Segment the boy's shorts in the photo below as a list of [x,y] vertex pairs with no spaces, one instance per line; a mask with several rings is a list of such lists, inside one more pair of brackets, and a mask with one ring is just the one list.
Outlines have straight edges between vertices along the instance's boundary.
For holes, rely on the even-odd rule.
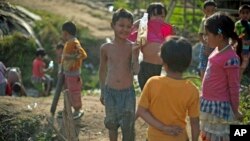
[[31,81],[36,90],[38,90],[38,91],[40,94],[44,92],[44,87],[43,83],[45,82],[45,77],[41,78],[36,77],[32,76]]
[[106,128],[110,130],[117,131],[119,127],[121,127],[123,138],[124,141],[134,141],[135,133],[134,129],[135,115],[135,92],[133,87],[132,86],[129,88],[121,90],[118,90],[105,86],[102,91],[103,91],[104,97],[105,109],[106,115],[104,123]]
[[51,85],[50,83],[52,82],[52,78],[48,75],[45,75],[45,76],[41,78],[32,76],[31,81],[36,90],[39,90],[37,91],[41,94],[45,92],[46,91],[45,89],[45,85]]
[[69,92],[69,95],[71,104],[73,107],[78,109],[82,107],[81,95],[82,85],[82,81],[80,76],[65,76],[66,89],[67,88]]

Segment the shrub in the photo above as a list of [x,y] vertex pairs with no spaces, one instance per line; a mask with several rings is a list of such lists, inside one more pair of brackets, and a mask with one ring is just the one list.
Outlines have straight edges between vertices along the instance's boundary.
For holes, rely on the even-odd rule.
[[30,77],[32,69],[32,61],[34,57],[35,51],[37,47],[35,40],[30,37],[25,36],[21,33],[20,33],[17,32],[12,35],[6,36],[5,35],[1,41],[0,39],[0,59],[6,66],[7,67],[18,67],[22,70],[22,74],[23,80],[28,86],[30,83]]

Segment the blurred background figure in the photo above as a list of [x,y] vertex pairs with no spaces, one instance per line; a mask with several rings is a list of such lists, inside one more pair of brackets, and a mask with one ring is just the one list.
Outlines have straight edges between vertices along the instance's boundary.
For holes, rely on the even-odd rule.
[[9,90],[8,95],[17,96],[27,96],[27,94],[24,86],[22,80],[22,76],[21,71],[19,67],[9,67],[11,68],[7,68],[7,79]]
[[4,64],[0,61],[0,96],[5,96],[6,95],[6,91],[5,93],[6,90],[6,88],[7,82],[5,76],[6,72],[6,68]]

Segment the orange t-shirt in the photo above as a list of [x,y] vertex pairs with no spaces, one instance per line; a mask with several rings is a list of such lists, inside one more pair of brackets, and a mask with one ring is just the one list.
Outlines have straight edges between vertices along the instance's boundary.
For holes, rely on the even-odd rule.
[[[151,114],[157,119],[163,123],[167,125],[176,125],[186,129],[186,116],[195,117],[199,117],[199,93],[197,88],[188,80],[177,80],[164,76],[154,76],[149,79],[146,84],[144,88],[139,102],[139,106],[148,109]],[[188,137],[185,129],[183,134],[174,137],[167,135],[153,127],[149,125],[148,132],[148,141],[186,141]]]
[[[82,64],[83,59],[87,58],[87,54],[83,48],[81,46],[80,42],[75,38],[72,39],[67,42],[66,43],[63,50],[62,59],[63,66],[64,70],[69,72],[72,71],[78,71],[80,68]],[[67,55],[76,56],[78,57],[75,59],[66,59],[63,57]]]

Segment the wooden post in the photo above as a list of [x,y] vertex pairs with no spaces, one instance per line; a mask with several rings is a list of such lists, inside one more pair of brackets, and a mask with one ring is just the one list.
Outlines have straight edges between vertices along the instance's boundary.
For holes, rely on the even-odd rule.
[[64,79],[63,69],[62,71],[61,69],[61,72],[58,77],[56,88],[52,103],[50,111],[53,116],[54,116],[58,102],[63,86],[65,77]]
[[71,108],[71,103],[70,103],[68,91],[66,90],[64,93],[64,102],[63,119],[63,123],[65,131],[66,137],[68,141],[76,141],[80,140],[78,138],[77,130],[76,130],[74,121]]

